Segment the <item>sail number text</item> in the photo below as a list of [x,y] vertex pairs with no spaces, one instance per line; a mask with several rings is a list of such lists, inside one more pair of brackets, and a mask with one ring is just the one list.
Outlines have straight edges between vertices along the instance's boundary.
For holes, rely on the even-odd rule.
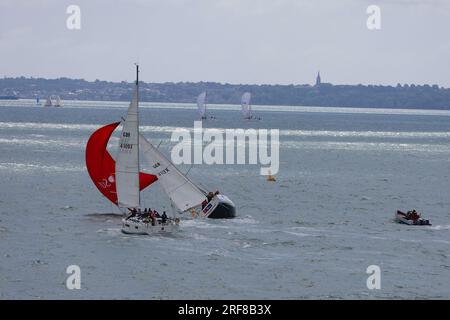
[[[123,149],[127,150],[131,150],[133,149],[133,145],[130,143],[121,142],[120,144],[120,148]],[[124,131],[122,133],[123,140],[125,141],[129,140],[125,138],[129,138],[131,136],[130,132]]]
[[121,149],[126,149],[131,150],[133,147],[133,145],[128,143],[121,143],[120,146]]
[[167,168],[163,170],[158,173],[158,176],[160,176],[169,172],[169,168]]

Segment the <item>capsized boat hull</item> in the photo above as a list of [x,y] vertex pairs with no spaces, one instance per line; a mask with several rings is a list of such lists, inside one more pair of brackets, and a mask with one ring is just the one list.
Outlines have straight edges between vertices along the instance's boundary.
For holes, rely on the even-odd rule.
[[426,225],[431,226],[431,224],[428,220],[421,218],[415,220],[409,219],[406,218],[406,214],[399,210],[396,211],[395,217],[396,221],[403,224],[412,225]]
[[234,204],[227,196],[219,194],[214,197],[202,210],[202,214],[206,217],[213,219],[230,219],[236,217],[236,209]]
[[156,221],[155,225],[152,225],[151,221],[141,219],[127,218],[123,218],[122,221],[122,226],[121,231],[126,234],[148,235],[157,234],[167,234],[172,233],[178,230],[179,226],[178,222],[174,220],[170,219],[166,223],[162,223],[160,219]]

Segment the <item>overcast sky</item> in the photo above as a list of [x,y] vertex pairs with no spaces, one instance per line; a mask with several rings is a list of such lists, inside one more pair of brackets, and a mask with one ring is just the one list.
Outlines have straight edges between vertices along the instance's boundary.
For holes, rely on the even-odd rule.
[[[130,81],[134,78],[133,62],[138,61],[141,65],[141,79],[147,82],[209,81],[257,84],[301,84],[314,82],[317,71],[321,71],[323,81],[338,84],[395,84],[399,83],[434,84],[450,87],[450,0],[239,0],[57,0],[0,0],[0,76],[66,77],[118,81]],[[381,7],[381,30],[371,31],[366,28],[367,8],[371,3]],[[81,7],[81,30],[69,30],[66,26],[67,14],[66,9],[71,3]]]

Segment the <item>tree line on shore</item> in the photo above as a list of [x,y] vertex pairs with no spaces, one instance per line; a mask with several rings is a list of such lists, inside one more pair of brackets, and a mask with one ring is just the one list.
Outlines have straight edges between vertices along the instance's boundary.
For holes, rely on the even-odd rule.
[[[397,108],[450,109],[450,89],[432,85],[399,84],[395,86],[377,85],[335,85],[324,83],[315,86],[307,85],[271,85],[227,84],[212,82],[183,82],[149,83],[141,82],[140,101],[155,102],[180,103],[194,103],[198,94],[206,90],[208,94],[208,103],[217,104],[239,104],[241,95],[247,91],[252,93],[252,104],[261,105],[280,105],[303,106]],[[62,99],[83,100],[128,101],[132,90],[131,84],[126,82],[90,81],[79,79],[60,78],[56,79],[30,78],[21,77],[11,78],[0,79],[0,96],[14,95],[20,98],[45,98],[51,95],[59,95]]]

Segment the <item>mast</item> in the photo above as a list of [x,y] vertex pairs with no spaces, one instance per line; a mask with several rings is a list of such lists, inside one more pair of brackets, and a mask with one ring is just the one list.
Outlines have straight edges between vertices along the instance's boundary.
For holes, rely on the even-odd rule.
[[206,116],[207,102],[207,88],[205,91],[205,103],[204,101],[205,107],[204,106],[205,111],[205,116]]
[[[138,133],[137,138],[137,150],[138,158],[137,156],[138,161],[137,165],[138,169],[138,172],[140,172],[139,145],[139,100],[139,65],[140,64],[136,63],[136,81],[137,101],[137,106],[136,110],[137,114],[137,129]],[[139,208],[141,204],[140,189],[138,194]]]

